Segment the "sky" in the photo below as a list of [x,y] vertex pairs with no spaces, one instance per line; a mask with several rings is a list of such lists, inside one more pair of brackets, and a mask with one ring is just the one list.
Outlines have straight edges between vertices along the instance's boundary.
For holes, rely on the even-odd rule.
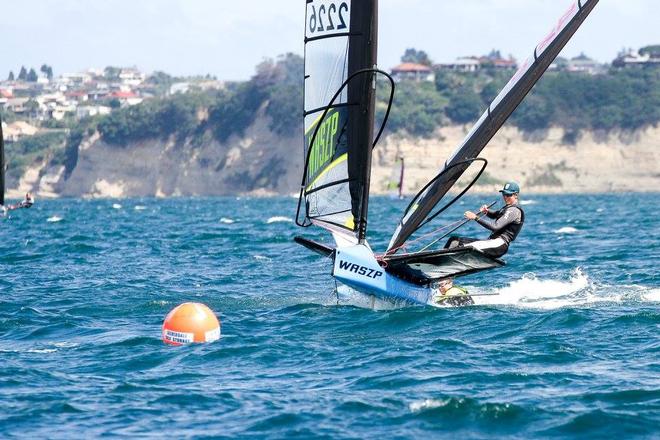
[[[6,78],[11,69],[16,75],[22,65],[38,69],[44,63],[53,67],[55,75],[108,66],[135,66],[146,72],[162,71],[179,76],[211,74],[222,80],[244,80],[249,78],[260,61],[290,52],[302,55],[305,15],[304,0],[3,0],[0,13],[0,78]],[[482,55],[498,48],[504,56],[511,54],[519,60],[527,58],[536,44],[552,27],[570,4],[572,0],[379,0],[379,67],[388,69],[396,65],[406,48],[425,50],[433,62],[449,62],[462,55]],[[583,26],[563,51],[562,56],[574,57],[583,52],[599,61],[610,62],[622,48],[637,48],[651,44],[660,44],[660,27],[657,23],[659,0],[601,0]]]

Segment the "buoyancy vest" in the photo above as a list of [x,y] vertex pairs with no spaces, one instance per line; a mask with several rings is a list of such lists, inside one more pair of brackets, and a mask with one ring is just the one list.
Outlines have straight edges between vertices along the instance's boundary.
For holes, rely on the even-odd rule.
[[438,304],[457,296],[464,295],[468,295],[468,291],[461,287],[457,286],[453,286],[453,287],[444,293],[443,293],[438,289],[433,295],[433,301]]
[[497,214],[497,219],[505,215],[506,211],[510,209],[518,209],[521,215],[520,220],[510,223],[501,229],[492,233],[489,238],[490,239],[502,238],[506,243],[508,245],[516,239],[522,228],[524,222],[525,216],[524,211],[517,204],[513,205],[508,205],[500,209]]

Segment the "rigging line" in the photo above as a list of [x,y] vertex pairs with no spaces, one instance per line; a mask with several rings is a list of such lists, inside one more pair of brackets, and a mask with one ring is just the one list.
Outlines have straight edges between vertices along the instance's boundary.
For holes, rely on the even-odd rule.
[[[415,243],[429,237],[430,236],[442,231],[443,230],[452,227],[457,224],[463,222],[463,220],[459,220],[440,227],[421,236],[417,238],[407,241],[402,245],[392,249],[384,254],[383,255],[391,254],[401,249],[406,249],[410,244]],[[426,247],[419,251],[420,252],[427,248]]]
[[[459,220],[460,224],[440,237],[436,239],[420,250],[420,252],[423,251],[436,243],[444,238],[448,235],[454,232],[459,229],[470,221],[469,219],[464,219],[466,220]],[[488,205],[488,208],[490,208],[497,203],[497,200],[492,202],[492,203]],[[476,218],[480,218],[487,214],[484,213],[479,213]]]

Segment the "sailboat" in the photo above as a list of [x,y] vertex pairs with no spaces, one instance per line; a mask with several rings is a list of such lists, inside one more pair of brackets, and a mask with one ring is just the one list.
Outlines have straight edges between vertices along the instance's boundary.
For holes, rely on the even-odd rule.
[[391,174],[387,183],[387,191],[391,198],[399,197],[397,199],[403,199],[403,181],[404,177],[405,167],[404,157],[401,155],[397,155],[395,161]]
[[[298,236],[296,242],[333,260],[332,273],[337,281],[359,292],[382,299],[429,305],[437,282],[503,266],[504,260],[490,257],[473,248],[462,248],[406,252],[406,244],[412,235],[436,218],[466,193],[487,167],[487,161],[477,156],[510,116],[597,4],[599,0],[576,0],[499,93],[433,179],[424,186],[406,208],[385,251],[376,254],[366,240],[372,151],[382,134],[392,105],[395,84],[390,75],[377,67],[378,0],[306,0],[304,99],[304,165],[296,216],[296,224],[302,227],[317,226],[329,231],[334,239],[335,247]],[[377,77],[382,77],[389,86],[388,108],[377,131],[373,125]],[[446,196],[472,164],[478,169],[477,176],[454,197]]]

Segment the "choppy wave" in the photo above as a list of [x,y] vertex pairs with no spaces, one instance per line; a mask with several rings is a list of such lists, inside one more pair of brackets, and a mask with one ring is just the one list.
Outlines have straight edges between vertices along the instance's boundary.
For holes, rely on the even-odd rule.
[[[657,275],[659,221],[628,206],[658,206],[660,194],[617,196],[533,196],[537,203],[526,206],[527,223],[506,257],[506,267],[456,279],[472,293],[498,296],[476,296],[473,307],[434,308],[375,301],[334,283],[330,261],[295,244],[292,238],[299,233],[322,242],[331,238],[319,228],[297,229],[291,222],[296,203],[290,198],[140,199],[121,201],[126,207],[149,206],[143,214],[109,212],[111,200],[46,200],[0,224],[0,382],[4,412],[0,416],[0,438],[154,437],[166,429],[172,437],[290,438],[573,438],[577,437],[654,438],[659,427],[657,354],[660,347],[660,287]],[[160,336],[164,318],[175,305],[189,301],[206,303],[221,319],[223,337],[215,343],[175,348],[164,345]],[[374,249],[384,249],[406,204],[383,197],[370,200],[369,238]],[[635,227],[635,247],[616,222],[622,218]],[[448,222],[461,218],[464,206],[442,213]],[[458,234],[488,234],[472,224]],[[467,206],[480,206],[485,200],[477,196],[464,199]],[[554,233],[562,227],[578,227],[578,234]],[[224,218],[240,221],[240,227],[218,222]],[[43,220],[54,217],[69,220],[51,225]],[[593,215],[601,207],[608,216]]]
[[563,227],[562,227],[554,231],[555,233],[560,234],[573,234],[579,232],[575,227],[567,226]]
[[50,217],[48,217],[46,221],[50,223],[59,222],[63,220],[63,218],[56,215]]
[[286,222],[289,223],[293,222],[293,219],[289,217],[281,216],[274,216],[269,218],[266,222],[267,224],[276,223]]

